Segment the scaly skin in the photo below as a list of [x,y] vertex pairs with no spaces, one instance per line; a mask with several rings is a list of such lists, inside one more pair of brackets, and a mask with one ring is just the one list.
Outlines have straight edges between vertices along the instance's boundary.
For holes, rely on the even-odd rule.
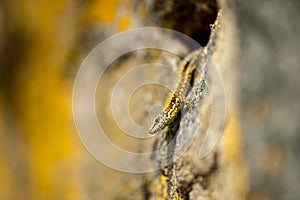
[[172,122],[180,111],[181,111],[183,103],[187,103],[186,97],[193,73],[196,69],[195,62],[200,55],[200,50],[197,50],[187,55],[180,63],[179,67],[181,70],[180,76],[174,92],[172,92],[167,102],[164,107],[164,108],[158,115],[155,119],[152,126],[151,127],[148,132],[150,134],[154,134],[163,129]]

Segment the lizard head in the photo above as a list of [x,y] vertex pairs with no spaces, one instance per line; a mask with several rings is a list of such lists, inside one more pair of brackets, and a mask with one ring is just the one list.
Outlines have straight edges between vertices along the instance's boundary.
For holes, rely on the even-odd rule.
[[155,119],[151,127],[148,131],[149,134],[154,134],[163,129],[168,125],[166,122],[166,120],[165,120],[167,116],[166,116],[165,112],[161,112]]

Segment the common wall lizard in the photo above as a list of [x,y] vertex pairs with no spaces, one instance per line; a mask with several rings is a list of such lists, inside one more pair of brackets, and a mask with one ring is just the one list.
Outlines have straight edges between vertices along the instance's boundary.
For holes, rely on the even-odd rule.
[[201,54],[201,50],[198,49],[189,54],[180,62],[179,67],[181,72],[179,78],[179,79],[174,92],[172,92],[168,100],[163,109],[154,120],[153,124],[149,130],[149,134],[154,134],[163,129],[172,122],[180,111],[181,111],[183,104],[185,104],[189,105],[191,103],[187,100],[186,96],[190,87],[191,87],[190,84],[192,76],[196,68],[195,62],[199,57]]
[[[201,49],[196,50],[189,54],[180,62],[179,67],[181,70],[180,76],[174,92],[172,92],[169,98],[162,111],[158,115],[155,119],[151,127],[148,132],[150,134],[154,134],[163,129],[171,123],[175,118],[181,110],[183,105],[185,104],[191,107],[196,102],[202,97],[202,93],[204,89],[207,69],[209,65],[208,56],[212,54],[215,49],[219,31],[221,24],[222,13],[219,11],[217,18],[214,24],[211,25],[211,33],[209,41],[206,47],[204,47],[202,51]],[[204,69],[202,69],[201,80],[195,85],[195,98],[191,101],[187,100],[186,96],[189,88],[192,76],[196,68],[196,64]],[[199,59],[200,57],[200,62],[195,62]]]

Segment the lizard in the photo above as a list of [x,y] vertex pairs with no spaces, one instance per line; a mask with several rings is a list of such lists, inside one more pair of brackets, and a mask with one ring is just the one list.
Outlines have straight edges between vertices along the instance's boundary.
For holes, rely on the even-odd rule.
[[[176,117],[181,110],[184,104],[188,105],[190,109],[194,107],[195,103],[201,98],[205,85],[206,74],[209,66],[208,61],[208,55],[211,55],[214,51],[216,46],[216,42],[219,34],[219,30],[221,26],[222,11],[220,10],[217,17],[215,23],[211,25],[211,30],[212,30],[209,41],[206,47],[204,47],[202,51],[201,48],[196,50],[189,54],[181,61],[179,65],[180,73],[179,80],[175,88],[174,92],[172,92],[168,100],[163,109],[154,120],[153,124],[148,131],[149,134],[154,134],[162,130],[172,122],[173,122]],[[192,76],[196,68],[196,65],[203,67],[201,78],[199,82],[196,86],[195,94],[196,98],[191,101],[186,98],[189,88]],[[200,61],[196,61],[200,58]]]
[[182,109],[183,104],[190,106],[192,106],[192,102],[187,99],[186,96],[189,90],[190,86],[191,79],[196,67],[195,63],[201,54],[201,50],[197,49],[191,53],[186,56],[179,64],[180,74],[179,79],[176,86],[174,91],[170,95],[163,109],[154,120],[153,124],[147,133],[154,134],[163,129],[173,121],[178,114]]

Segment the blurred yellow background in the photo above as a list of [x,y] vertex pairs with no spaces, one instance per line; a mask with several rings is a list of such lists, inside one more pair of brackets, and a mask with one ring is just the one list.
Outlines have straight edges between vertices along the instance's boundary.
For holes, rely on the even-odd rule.
[[[114,182],[114,176],[117,172],[104,167],[88,155],[80,141],[75,130],[72,117],[72,86],[76,71],[84,57],[96,44],[103,40],[103,36],[94,32],[105,26],[111,27],[112,32],[126,29],[130,23],[130,13],[122,12],[116,14],[118,9],[131,6],[129,2],[115,0],[73,1],[66,0],[54,1],[45,0],[41,1],[26,0],[14,1],[5,0],[0,2],[0,76],[1,80],[0,99],[0,199],[92,199],[93,195],[98,196],[98,199],[106,199],[102,192],[110,189],[105,186]],[[106,179],[106,185],[102,182],[103,174],[112,177],[110,181]],[[96,168],[95,174],[85,174],[90,168]],[[90,183],[96,180],[88,180],[92,177],[98,178],[98,183]],[[88,159],[87,164],[82,164],[84,159]],[[89,187],[94,184],[95,189]],[[91,190],[95,191],[85,192]]]

